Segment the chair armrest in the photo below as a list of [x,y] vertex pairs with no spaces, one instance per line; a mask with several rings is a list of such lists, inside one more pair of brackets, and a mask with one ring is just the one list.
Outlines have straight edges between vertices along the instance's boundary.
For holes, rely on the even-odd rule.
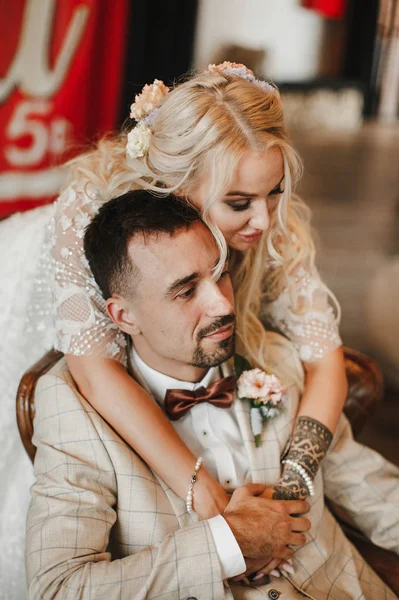
[[344,348],[344,356],[346,372],[348,380],[348,395],[344,407],[344,411],[351,424],[355,438],[360,434],[366,422],[372,414],[383,396],[383,377],[379,368],[375,362],[363,354],[354,350],[348,348]]
[[19,432],[25,449],[32,463],[36,452],[36,447],[32,444],[33,426],[33,420],[35,415],[34,398],[34,392],[38,379],[48,371],[57,362],[62,358],[63,353],[52,349],[41,359],[23,375],[17,392],[16,403],[16,413]]

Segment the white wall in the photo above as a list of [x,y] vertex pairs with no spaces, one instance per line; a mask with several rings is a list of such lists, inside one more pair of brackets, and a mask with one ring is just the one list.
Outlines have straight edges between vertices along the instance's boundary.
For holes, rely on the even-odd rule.
[[278,81],[299,81],[311,78],[317,74],[319,55],[323,29],[323,20],[319,15],[300,6],[300,0],[200,0],[194,58],[194,68],[204,68],[211,60],[212,56],[221,44],[234,43],[267,50],[267,55],[263,65],[262,73]]

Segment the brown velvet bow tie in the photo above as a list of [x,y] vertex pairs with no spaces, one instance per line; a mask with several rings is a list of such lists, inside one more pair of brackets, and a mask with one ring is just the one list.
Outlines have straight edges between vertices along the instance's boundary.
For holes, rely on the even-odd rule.
[[177,389],[167,390],[164,404],[166,413],[172,421],[176,421],[183,417],[192,407],[202,402],[208,402],[213,405],[220,408],[229,408],[233,401],[233,395],[236,384],[236,380],[235,376],[228,376],[217,381],[206,388],[201,387],[194,391]]

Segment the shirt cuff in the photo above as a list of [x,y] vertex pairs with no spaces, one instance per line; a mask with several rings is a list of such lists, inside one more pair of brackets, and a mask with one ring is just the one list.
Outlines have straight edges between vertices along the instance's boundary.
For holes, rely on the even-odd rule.
[[220,515],[207,520],[214,540],[219,559],[221,564],[222,576],[223,579],[234,577],[243,573],[247,570],[244,558],[239,546],[229,526],[224,518]]

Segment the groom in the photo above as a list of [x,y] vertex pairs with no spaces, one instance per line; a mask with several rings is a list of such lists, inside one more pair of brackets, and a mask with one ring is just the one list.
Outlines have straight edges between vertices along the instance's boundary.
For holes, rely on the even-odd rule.
[[[312,528],[305,545],[295,551],[295,574],[248,587],[222,582],[245,571],[244,557],[288,556],[286,544],[301,545],[309,522],[289,515],[307,511],[305,503],[267,500],[253,496],[253,489],[242,487],[250,481],[272,486],[281,474],[280,456],[293,428],[300,393],[294,382],[299,366],[294,352],[277,338],[269,345],[269,361],[278,375],[281,371],[289,396],[286,411],[264,428],[261,447],[256,449],[249,423],[248,405],[230,396],[227,377],[233,373],[227,359],[233,354],[235,322],[231,284],[227,270],[214,272],[219,254],[212,235],[194,211],[173,197],[158,199],[145,192],[131,192],[103,206],[87,232],[84,246],[94,275],[104,295],[111,317],[133,340],[130,355],[132,372],[174,422],[179,434],[194,453],[203,456],[205,466],[229,491],[236,489],[223,516],[198,523],[195,513],[188,514],[184,502],[124,443],[79,394],[63,361],[38,382],[34,441],[38,448],[35,463],[36,478],[27,525],[27,561],[30,598],[198,598],[205,600],[228,598],[359,598],[395,598],[351,546],[324,505],[324,492],[349,512],[354,522],[379,544],[398,551],[399,532],[397,470],[373,452],[353,442],[347,420],[342,420],[315,484],[316,492],[310,514]],[[187,409],[181,389],[203,395],[204,387],[220,393]]]

